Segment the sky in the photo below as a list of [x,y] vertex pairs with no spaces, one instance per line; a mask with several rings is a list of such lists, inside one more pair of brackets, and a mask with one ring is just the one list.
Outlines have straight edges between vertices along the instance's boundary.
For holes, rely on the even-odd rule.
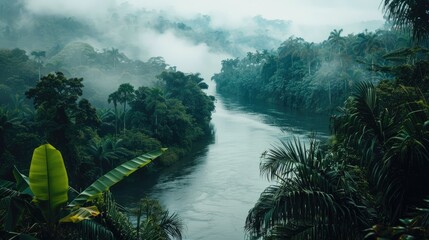
[[[377,21],[382,23],[383,19],[382,10],[380,6],[381,0],[209,0],[82,0],[64,1],[52,0],[21,0],[32,13],[41,15],[45,14],[76,17],[93,25],[99,25],[100,31],[110,35],[124,51],[127,55],[145,60],[153,56],[163,56],[168,64],[177,66],[179,70],[187,72],[201,72],[205,78],[219,70],[221,60],[230,57],[225,53],[212,52],[206,44],[196,44],[177,36],[172,31],[161,34],[149,30],[135,34],[121,31],[122,26],[114,26],[105,24],[103,19],[107,19],[112,9],[120,9],[124,11],[135,12],[141,9],[156,10],[163,14],[191,19],[197,14],[210,15],[213,27],[219,27],[231,30],[242,29],[247,26],[251,17],[259,15],[270,20],[278,19],[292,21],[292,26],[288,34],[303,38],[308,41],[319,42],[325,40],[333,29],[344,29],[344,34],[361,32],[367,28],[364,22]],[[127,36],[127,39],[120,39],[121,36]],[[131,46],[127,52],[126,45]],[[195,54],[188,55],[189,51]]]
[[[60,13],[68,13],[73,12],[78,15],[80,14],[87,17],[103,13],[106,9],[113,8],[124,3],[139,8],[162,10],[177,14],[184,17],[199,13],[212,16],[220,22],[230,22],[230,24],[237,24],[247,17],[259,15],[269,19],[278,19],[291,20],[297,24],[317,26],[318,25],[329,25],[341,23],[347,24],[371,20],[383,20],[380,6],[381,0],[214,0],[156,0],[151,1],[145,0],[79,0],[69,1],[47,0],[26,0],[27,4],[33,9],[37,11],[48,11]],[[91,10],[90,14],[87,13]]]
[[296,23],[306,25],[312,25],[344,23],[350,23],[359,22],[363,20],[383,20],[380,7],[380,1],[374,0],[215,0],[182,0],[180,1],[168,0],[146,1],[130,0],[128,2],[134,5],[146,7],[147,8],[172,10],[185,16],[194,13],[202,13],[214,16],[220,21],[222,20],[234,22],[238,22],[246,17],[260,15],[269,19],[278,19],[291,20]]

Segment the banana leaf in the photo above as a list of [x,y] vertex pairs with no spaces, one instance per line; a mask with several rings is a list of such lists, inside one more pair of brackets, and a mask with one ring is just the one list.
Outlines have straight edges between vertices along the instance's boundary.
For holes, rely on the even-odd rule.
[[156,158],[160,156],[163,152],[167,150],[166,148],[162,148],[162,149],[148,153],[142,155],[138,157],[128,161],[120,165],[107,173],[98,179],[76,197],[68,206],[71,207],[81,206],[88,201],[92,200],[100,196],[104,192],[108,190],[112,186],[131,174],[140,168],[144,167]]
[[50,144],[44,144],[34,150],[30,167],[29,178],[30,188],[34,195],[34,201],[38,203],[46,219],[50,222],[56,222],[58,218],[57,218],[60,208],[66,204],[68,200],[68,177],[61,153]]
[[100,212],[96,206],[91,206],[89,207],[81,207],[72,212],[68,215],[60,220],[59,222],[71,222],[76,223],[80,222],[84,220],[88,220],[99,215],[101,213]]

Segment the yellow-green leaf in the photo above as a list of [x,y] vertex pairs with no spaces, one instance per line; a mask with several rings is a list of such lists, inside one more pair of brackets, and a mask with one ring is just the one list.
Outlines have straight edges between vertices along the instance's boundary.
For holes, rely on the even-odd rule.
[[30,187],[35,199],[38,203],[45,216],[49,222],[56,221],[56,217],[61,207],[67,203],[68,197],[68,177],[61,153],[50,144],[44,144],[34,150],[30,167],[29,178]]
[[77,223],[84,220],[88,220],[99,215],[101,213],[100,212],[96,206],[91,206],[89,207],[83,207],[79,208],[60,220],[60,222],[70,222]]

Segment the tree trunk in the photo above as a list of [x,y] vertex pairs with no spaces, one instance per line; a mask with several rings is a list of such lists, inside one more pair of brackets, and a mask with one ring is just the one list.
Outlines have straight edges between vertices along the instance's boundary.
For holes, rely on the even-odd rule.
[[118,115],[117,106],[118,105],[114,104],[115,112],[115,137],[117,137],[118,131]]
[[126,100],[124,103],[124,115],[123,119],[124,123],[122,124],[124,125],[123,128],[124,133],[126,129],[126,121],[125,123],[126,115]]

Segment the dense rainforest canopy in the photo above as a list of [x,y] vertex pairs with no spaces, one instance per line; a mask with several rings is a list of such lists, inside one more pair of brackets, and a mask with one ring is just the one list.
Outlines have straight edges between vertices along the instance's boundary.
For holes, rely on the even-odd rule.
[[[389,60],[398,56],[385,56],[395,50],[412,46],[409,35],[399,30],[385,30],[379,30],[375,32],[365,32],[343,36],[343,29],[336,29],[329,33],[328,39],[320,43],[310,43],[299,37],[291,37],[282,43],[276,51],[249,52],[245,58],[226,59],[222,61],[222,68],[220,73],[215,74],[212,78],[216,83],[218,92],[223,94],[239,96],[251,100],[266,101],[298,109],[304,109],[317,112],[330,112],[343,103],[356,83],[366,80],[375,83],[391,77],[390,73],[380,70],[381,66],[393,63]],[[415,55],[409,55],[398,60],[398,63],[411,63],[414,59]]]
[[[176,214],[170,214],[155,201],[146,199],[139,204],[141,210],[128,210],[128,214],[133,214],[142,219],[136,227],[131,224],[107,192],[104,196],[104,200],[97,204],[98,208],[110,211],[107,215],[101,214],[89,225],[85,221],[76,228],[72,228],[68,225],[60,224],[61,228],[51,226],[59,223],[41,221],[27,216],[32,211],[40,211],[29,202],[31,195],[15,184],[18,168],[26,174],[29,168],[33,150],[41,144],[48,142],[57,148],[62,155],[68,174],[68,180],[73,189],[81,189],[118,166],[147,152],[166,147],[170,148],[146,172],[172,164],[192,147],[194,142],[212,132],[209,125],[214,105],[214,97],[207,96],[202,90],[208,88],[199,74],[186,74],[169,67],[161,57],[151,58],[146,62],[130,60],[116,48],[108,49],[98,52],[89,44],[77,42],[67,45],[56,52],[46,51],[34,51],[30,53],[20,49],[0,49],[0,89],[1,93],[0,122],[0,186],[1,238],[10,238],[18,236],[68,239],[91,234],[106,234],[117,239],[134,239],[148,234],[155,239],[181,238],[182,224]],[[84,78],[73,77],[77,72],[92,79],[87,87]],[[34,221],[40,223],[34,228],[27,228]]]
[[[83,41],[69,41],[89,32],[96,33],[91,27],[71,18],[33,16],[35,28],[21,27],[13,18],[25,11],[19,0],[10,5],[0,4],[2,45],[11,47],[0,50],[0,238],[18,239],[182,239],[183,224],[175,213],[171,214],[154,200],[142,199],[136,209],[127,209],[117,204],[107,189],[124,177],[160,156],[137,177],[144,178],[148,172],[171,165],[191,149],[194,143],[211,133],[210,122],[215,99],[202,91],[208,87],[199,74],[182,72],[167,64],[162,57],[154,57],[144,61],[130,59],[117,48],[98,49]],[[327,40],[320,43],[310,43],[299,37],[289,37],[275,50],[259,50],[244,57],[223,60],[221,72],[212,76],[220,93],[279,104],[299,109],[332,113],[332,135],[327,142],[312,139],[306,145],[298,139],[278,144],[262,155],[261,173],[275,183],[264,190],[244,222],[249,239],[429,239],[429,151],[429,106],[426,100],[429,96],[428,1],[384,0],[382,4],[388,20],[384,29],[373,32],[368,31],[342,36],[343,29],[335,29],[327,35]],[[170,19],[158,18],[148,25],[160,33],[173,28],[185,36],[192,36],[199,44],[205,38],[212,48],[238,53],[242,51],[234,47],[231,40],[245,42],[256,49],[265,40],[271,45],[278,44],[276,39],[259,34],[253,37],[236,35],[230,36],[228,32],[207,30],[211,20],[206,15],[184,22],[175,22]],[[289,23],[254,17],[257,25],[277,25],[287,27]],[[149,21],[131,15],[121,20],[133,26]],[[40,174],[35,168],[48,164],[47,158],[53,160],[55,167]],[[31,51],[13,47],[20,43],[31,47]],[[49,179],[55,173],[59,183],[50,185]],[[45,195],[55,191],[59,197],[44,199]],[[124,213],[137,216],[133,225]],[[28,36],[34,36],[44,41],[28,42]]]
[[[332,135],[326,143],[312,138],[306,145],[298,139],[280,143],[261,155],[260,173],[274,183],[263,191],[253,208],[249,211],[246,221],[246,228],[251,239],[429,239],[428,185],[429,181],[429,133],[428,128],[429,106],[427,102],[429,95],[429,79],[428,18],[429,6],[426,1],[405,1],[385,0],[384,5],[387,16],[392,22],[395,30],[353,35],[335,40],[342,31],[333,31],[327,42],[318,46],[318,57],[323,48],[329,49],[333,59],[326,58],[319,61],[328,63],[334,61],[339,62],[335,73],[341,74],[350,69],[358,69],[356,60],[359,56],[369,69],[362,78],[346,78],[351,84],[329,85],[329,104],[333,95],[339,101],[344,101],[332,117],[331,125]],[[301,107],[302,103],[289,100],[292,96],[311,101],[311,90],[307,88],[304,93],[296,92],[287,87],[282,92],[287,100],[281,102]],[[300,66],[310,66],[304,78],[315,81],[317,73],[311,76],[311,64],[305,65],[305,58],[289,54],[286,74],[291,74],[292,60]],[[293,82],[282,74],[280,82],[293,86],[304,87],[298,79]],[[411,34],[412,38],[399,45],[401,34]],[[343,86],[348,93],[332,90],[332,86]],[[272,59],[280,60],[281,47],[278,55],[271,55]],[[222,72],[214,78],[222,84]],[[363,39],[371,39],[371,44],[361,44]],[[264,76],[263,68],[256,76]],[[249,58],[237,61],[237,65],[245,61]],[[273,67],[274,73],[281,69]],[[322,67],[313,69],[321,72]],[[289,43],[298,40],[290,38]],[[250,88],[241,88],[246,92]],[[340,42],[345,45],[334,45]]]

